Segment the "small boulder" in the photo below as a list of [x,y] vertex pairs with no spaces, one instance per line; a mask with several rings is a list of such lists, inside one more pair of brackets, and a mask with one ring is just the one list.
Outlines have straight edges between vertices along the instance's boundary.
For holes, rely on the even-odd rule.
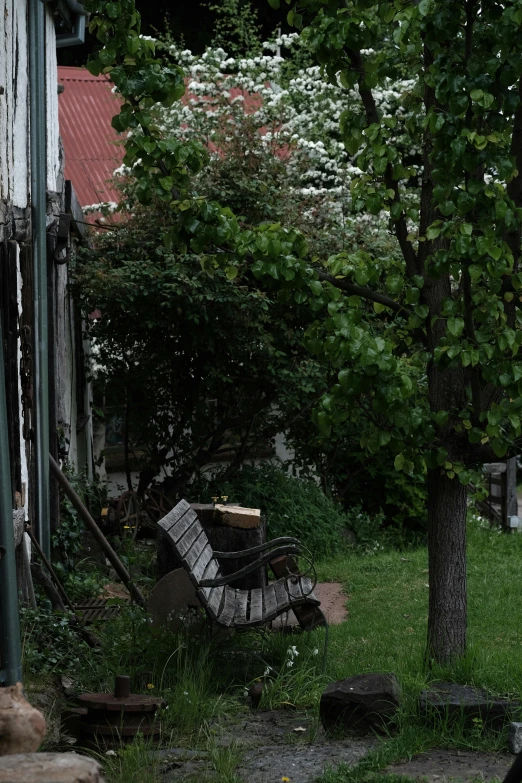
[[433,684],[430,689],[421,693],[419,700],[419,711],[422,716],[453,720],[462,720],[466,723],[482,721],[483,725],[495,729],[502,729],[512,716],[521,710],[522,702],[514,700],[493,696],[483,689],[449,682],[439,682]]
[[12,686],[0,689],[0,757],[12,754],[29,753],[35,752],[41,744],[46,732],[46,724],[43,716],[38,710],[31,706],[24,696],[22,684],[18,683]]
[[511,722],[508,727],[508,739],[509,747],[512,753],[517,754],[522,751],[522,722]]
[[325,729],[340,727],[358,734],[366,734],[382,728],[392,721],[400,705],[401,695],[401,688],[394,674],[369,673],[352,677],[329,684],[320,699],[320,718]]
[[104,783],[101,767],[96,760],[74,753],[28,753],[3,757],[0,767],[0,783]]

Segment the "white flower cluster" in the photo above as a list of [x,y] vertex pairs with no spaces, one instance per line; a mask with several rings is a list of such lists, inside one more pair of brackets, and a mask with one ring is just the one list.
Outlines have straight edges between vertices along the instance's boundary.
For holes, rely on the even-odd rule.
[[[359,223],[359,217],[351,217],[351,183],[363,174],[345,148],[339,129],[341,114],[346,110],[362,115],[363,109],[358,92],[328,83],[318,65],[293,71],[290,79],[284,66],[287,60],[275,53],[295,46],[299,35],[282,35],[274,41],[264,45],[264,53],[255,57],[234,58],[221,48],[209,49],[200,56],[172,45],[169,53],[184,69],[187,76],[187,89],[184,98],[168,108],[157,105],[157,124],[165,134],[182,139],[194,139],[205,142],[215,160],[220,156],[217,139],[222,137],[225,128],[227,143],[242,132],[245,116],[255,125],[266,151],[284,161],[296,205],[296,211],[302,220],[342,230],[348,220]],[[408,114],[404,97],[410,94],[415,85],[414,80],[402,80],[372,90],[381,115],[397,118],[398,127],[394,137],[408,136],[401,129]],[[383,214],[370,217],[370,233],[377,234],[386,230],[388,217]],[[244,156],[259,155],[259,149],[245,150]],[[407,140],[407,154],[416,154]]]

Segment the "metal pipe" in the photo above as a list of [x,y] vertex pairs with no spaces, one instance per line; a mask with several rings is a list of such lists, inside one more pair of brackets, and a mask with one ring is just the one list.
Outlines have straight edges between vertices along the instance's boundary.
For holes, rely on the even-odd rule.
[[37,537],[46,556],[50,558],[50,504],[49,481],[49,396],[48,333],[47,266],[46,237],[46,102],[45,79],[46,70],[45,47],[45,7],[42,0],[29,0],[29,64],[30,86],[30,146],[31,168],[31,211],[32,227],[34,330],[35,442],[35,514]]
[[20,632],[18,608],[18,595],[16,571],[12,500],[7,414],[2,326],[0,320],[0,641],[1,661],[0,682],[4,685],[11,685],[22,680]]
[[86,508],[70,483],[50,453],[48,457],[52,473],[95,539],[105,555],[122,581],[129,590],[132,596],[141,606],[145,607],[146,603],[144,598],[139,589],[131,580],[130,575],[121,561]]

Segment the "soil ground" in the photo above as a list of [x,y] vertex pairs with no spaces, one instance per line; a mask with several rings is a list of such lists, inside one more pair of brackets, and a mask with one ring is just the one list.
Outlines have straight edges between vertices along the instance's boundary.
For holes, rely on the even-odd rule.
[[[240,758],[237,774],[240,779],[252,783],[279,783],[284,776],[292,783],[313,783],[329,768],[336,768],[340,763],[353,767],[377,744],[374,738],[332,740],[328,738],[317,721],[300,712],[279,711],[254,712],[241,716],[227,717],[214,725],[212,732],[215,747],[233,747]],[[502,780],[514,760],[514,756],[509,754],[495,754],[458,750],[436,749],[388,767],[384,773],[406,776],[429,783],[475,783],[479,781]],[[163,783],[203,780],[212,780],[210,752],[175,748],[155,752],[159,759]]]

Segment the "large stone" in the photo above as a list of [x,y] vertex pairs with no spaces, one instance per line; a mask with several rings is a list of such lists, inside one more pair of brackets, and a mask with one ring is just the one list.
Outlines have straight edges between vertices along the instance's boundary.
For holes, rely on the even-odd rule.
[[449,682],[439,682],[433,684],[430,689],[421,693],[419,700],[419,710],[421,715],[427,718],[434,716],[441,719],[459,720],[469,723],[480,721],[489,728],[502,729],[512,716],[522,709],[522,702],[493,696],[483,689]]
[[512,753],[519,754],[522,750],[522,722],[511,722],[508,727],[508,741],[509,747]]
[[401,695],[401,688],[394,674],[369,673],[352,677],[329,684],[320,699],[320,715],[323,726],[327,729],[334,728],[342,728],[360,735],[380,729],[392,721],[400,705]]
[[[37,750],[45,736],[46,728],[44,717],[38,710],[31,706],[24,696],[22,684],[18,683],[6,688],[0,688],[0,757],[10,754],[31,753]],[[2,759],[0,767],[4,764]]]
[[99,763],[93,759],[74,753],[36,753],[34,754],[22,754],[3,757],[0,764],[0,783],[104,783]]

